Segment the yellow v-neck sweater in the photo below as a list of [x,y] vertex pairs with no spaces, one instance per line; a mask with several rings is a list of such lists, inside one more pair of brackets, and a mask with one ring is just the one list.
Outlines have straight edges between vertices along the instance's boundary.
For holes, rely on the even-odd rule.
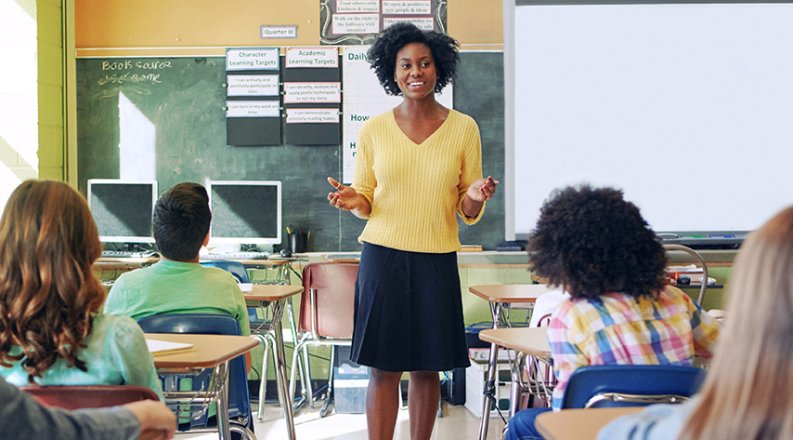
[[475,219],[462,214],[461,205],[467,189],[473,181],[482,177],[481,144],[478,127],[473,118],[451,109],[447,118],[440,127],[421,144],[416,144],[407,137],[398,126],[392,110],[372,118],[363,126],[358,139],[353,187],[370,201],[372,209],[359,241],[407,251],[431,253],[444,253],[460,250],[456,211],[466,224],[475,224],[484,213],[484,205]]

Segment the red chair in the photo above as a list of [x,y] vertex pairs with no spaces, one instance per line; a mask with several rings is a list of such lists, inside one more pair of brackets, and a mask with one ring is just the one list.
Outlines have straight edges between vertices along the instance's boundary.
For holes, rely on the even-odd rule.
[[[295,371],[302,353],[307,379],[303,385],[303,398],[313,405],[313,398],[307,361],[309,345],[346,346],[351,345],[354,321],[354,302],[355,286],[358,270],[358,263],[346,262],[342,263],[332,262],[310,263],[304,268],[302,278],[303,284],[298,325],[299,340],[295,343],[290,376],[290,395],[294,396],[295,386]],[[332,348],[330,362],[327,398],[319,415],[325,416],[332,400],[334,351]]]
[[45,406],[61,408],[70,410],[86,408],[96,408],[122,405],[136,401],[149,400],[159,400],[158,396],[150,389],[142,386],[124,385],[91,385],[89,386],[26,386],[20,388],[39,403]]

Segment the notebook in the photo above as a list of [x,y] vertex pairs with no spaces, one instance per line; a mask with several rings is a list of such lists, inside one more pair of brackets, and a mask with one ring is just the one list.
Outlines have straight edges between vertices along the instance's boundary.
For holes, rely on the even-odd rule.
[[162,354],[185,351],[193,349],[193,344],[186,343],[182,343],[158,340],[150,339],[146,338],[146,342],[149,352],[153,354]]

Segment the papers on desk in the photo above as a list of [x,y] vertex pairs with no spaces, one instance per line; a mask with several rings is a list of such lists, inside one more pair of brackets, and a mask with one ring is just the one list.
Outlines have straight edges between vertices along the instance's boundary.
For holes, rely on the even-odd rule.
[[251,292],[253,284],[251,283],[239,283],[239,287],[242,292]]
[[191,350],[193,348],[193,344],[186,343],[182,343],[158,340],[150,339],[146,338],[146,342],[149,352],[155,355],[158,354],[164,354],[185,351]]
[[[469,360],[476,362],[489,362],[490,348],[469,348],[468,350]],[[498,361],[508,361],[516,357],[507,349],[501,348],[498,352]]]

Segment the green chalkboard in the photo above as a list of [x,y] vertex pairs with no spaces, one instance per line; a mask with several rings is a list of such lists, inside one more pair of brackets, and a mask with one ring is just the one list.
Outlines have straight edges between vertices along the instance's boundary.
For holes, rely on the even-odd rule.
[[[94,178],[145,180],[156,179],[161,191],[183,181],[228,180],[279,180],[283,182],[283,224],[299,226],[310,231],[309,251],[346,251],[360,249],[357,238],[365,222],[329,206],[325,198],[329,189],[325,177],[341,175],[341,145],[309,146],[282,145],[255,147],[239,147],[226,145],[225,88],[225,57],[181,58],[78,59],[77,64],[77,123],[79,188],[85,193],[87,179]],[[479,123],[483,141],[484,172],[500,179],[504,170],[503,85],[503,57],[501,53],[461,53],[461,69],[454,94],[456,108],[474,117]],[[467,244],[481,244],[490,249],[504,239],[504,200],[502,191],[488,206],[488,212],[480,223],[472,227],[461,226],[461,240]]]

